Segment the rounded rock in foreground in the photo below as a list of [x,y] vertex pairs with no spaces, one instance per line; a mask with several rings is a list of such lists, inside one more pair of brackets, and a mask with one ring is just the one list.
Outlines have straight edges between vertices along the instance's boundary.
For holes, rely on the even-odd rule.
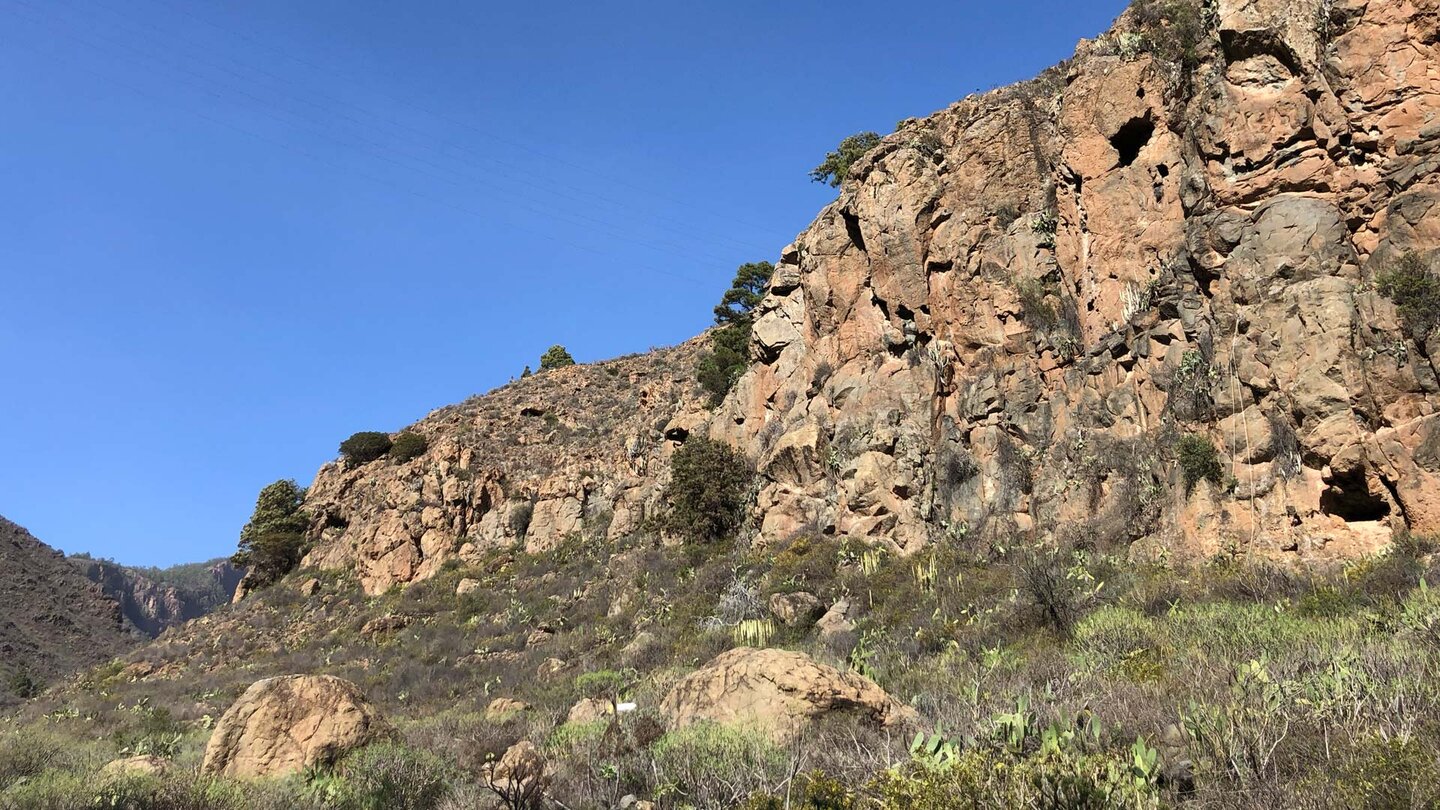
[[315,765],[331,765],[353,750],[393,735],[393,730],[367,700],[355,684],[332,676],[295,675],[262,680],[252,684],[219,720],[207,747],[201,770],[205,773],[236,777],[260,777],[293,773]]
[[898,702],[868,678],[820,663],[801,653],[776,649],[736,648],[719,655],[708,664],[678,682],[663,699],[660,709],[673,729],[699,722],[711,722],[758,731],[780,743],[790,739],[809,722],[831,712],[854,712],[880,726],[895,726],[914,719],[915,711]]

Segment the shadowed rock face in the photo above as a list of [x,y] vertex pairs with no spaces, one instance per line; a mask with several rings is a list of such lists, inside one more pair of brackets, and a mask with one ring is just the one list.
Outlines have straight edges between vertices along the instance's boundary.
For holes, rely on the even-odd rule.
[[0,706],[16,698],[9,688],[9,677],[21,673],[43,682],[107,660],[141,640],[125,630],[118,606],[65,560],[63,554],[43,544],[23,528],[0,517]]
[[134,569],[103,560],[72,558],[71,562],[90,580],[100,585],[106,595],[118,604],[125,624],[152,639],[168,628],[204,615],[222,605],[229,604],[243,573],[226,561],[217,561],[209,566],[201,583],[186,587],[156,581]]
[[[317,516],[309,565],[356,569],[368,593],[431,575],[444,561],[519,540],[538,551],[576,534],[599,542],[635,531],[656,507],[671,451],[689,436],[710,435],[743,449],[761,469],[752,534],[761,545],[802,532],[875,541],[908,553],[945,537],[975,542],[1029,533],[1154,553],[1209,555],[1228,548],[1288,559],[1343,557],[1378,550],[1398,531],[1440,532],[1439,336],[1422,345],[1404,341],[1394,305],[1374,291],[1374,275],[1406,251],[1440,257],[1440,11],[1438,2],[1222,0],[1190,79],[1138,48],[1130,16],[1037,80],[966,99],[926,119],[909,121],[854,166],[838,198],[784,251],[752,332],[755,363],[718,410],[708,411],[692,375],[704,339],[647,355],[542,373],[420,421],[431,450],[411,463],[322,468],[307,502]],[[1227,486],[1201,481],[1188,495],[1174,457],[1175,440],[1193,432],[1217,446]]]

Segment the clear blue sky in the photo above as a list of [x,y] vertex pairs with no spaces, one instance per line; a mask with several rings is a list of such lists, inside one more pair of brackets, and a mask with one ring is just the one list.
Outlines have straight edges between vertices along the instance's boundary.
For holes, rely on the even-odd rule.
[[564,343],[582,362],[679,342],[702,330],[737,264],[775,256],[835,193],[805,175],[842,136],[937,110],[969,93],[1025,78],[1070,55],[1077,39],[1105,30],[1124,0],[1026,0],[936,3],[775,0],[568,3],[338,0],[0,0],[0,442],[0,511],[52,545],[140,564],[167,564],[229,554],[260,486],[286,476],[307,484],[345,436],[360,429],[396,430],[438,407],[504,383],[552,343]]

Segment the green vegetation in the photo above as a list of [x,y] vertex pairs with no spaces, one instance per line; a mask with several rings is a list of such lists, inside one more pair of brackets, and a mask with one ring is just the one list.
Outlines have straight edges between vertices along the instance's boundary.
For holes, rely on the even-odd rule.
[[833,187],[839,187],[849,176],[853,164],[868,152],[880,144],[881,138],[876,132],[866,131],[849,136],[843,139],[836,150],[828,153],[824,161],[809,173],[812,181],[826,183]]
[[1209,480],[1218,487],[1224,487],[1224,473],[1217,448],[1208,437],[1197,434],[1187,434],[1179,439],[1176,444],[1177,458],[1182,471],[1186,492],[1190,492],[1200,480]]
[[348,465],[357,466],[372,462],[386,456],[392,448],[392,441],[387,433],[374,431],[362,431],[353,434],[339,445],[339,450]]
[[1179,67],[1183,81],[1187,83],[1199,64],[1203,55],[1203,46],[1209,36],[1203,0],[1135,0],[1131,7],[1134,17],[1147,49],[1158,59]]
[[43,683],[24,670],[12,672],[6,679],[6,685],[9,693],[21,699],[29,699],[39,695],[43,688]]
[[248,569],[248,576],[255,588],[263,587],[274,582],[294,568],[302,557],[309,520],[302,508],[305,492],[292,480],[279,480],[267,486],[260,491],[251,519],[241,530],[238,549],[232,560],[235,565]]
[[720,326],[712,335],[710,352],[702,356],[698,364],[697,376],[701,384],[710,394],[712,405],[721,401],[750,363],[749,346],[754,310],[764,298],[774,271],[773,265],[769,262],[746,263],[739,267],[730,287],[714,310],[716,324]]
[[431,810],[450,794],[460,775],[458,768],[432,753],[396,743],[378,743],[366,747],[347,757],[339,770],[346,783],[345,792],[352,795],[352,806],[360,810]]
[[542,356],[540,360],[540,367],[541,371],[576,365],[576,362],[564,346],[557,344],[549,348]]
[[[41,695],[16,717],[0,721],[0,808],[136,807],[141,808],[449,808],[489,806],[485,766],[520,738],[535,743],[550,762],[546,792],[559,807],[614,806],[629,793],[665,806],[887,810],[905,808],[1430,807],[1440,799],[1440,591],[1430,541],[1404,537],[1392,552],[1338,569],[1288,569],[1229,561],[1175,567],[1080,549],[970,550],[948,542],[907,558],[852,541],[806,536],[761,551],[729,546],[700,559],[643,535],[604,548],[577,537],[543,553],[499,548],[400,591],[369,599],[345,576],[323,573],[325,600],[305,600],[284,582],[237,605],[222,635],[174,635],[141,655],[177,668],[181,677],[134,680],[120,661],[87,674],[85,689]],[[777,625],[768,643],[863,671],[919,713],[918,728],[883,731],[842,713],[808,728],[793,745],[777,746],[746,732],[703,724],[668,733],[654,707],[677,676],[736,644],[731,628],[774,594],[799,590],[855,605],[858,625],[849,641],[822,641],[810,630]],[[194,770],[214,719],[254,678],[295,671],[329,672],[355,681],[396,722],[402,740],[358,752],[335,766],[276,781],[246,783],[197,777]],[[99,778],[104,762],[137,750],[155,751],[178,765],[170,776]],[[579,697],[619,697],[640,708],[592,724],[564,724],[566,711]],[[426,617],[378,645],[358,636],[367,620],[387,614]],[[524,700],[537,708],[490,722],[482,710],[495,695]],[[652,652],[638,658],[624,651],[641,631],[651,635]],[[536,677],[537,668],[551,656],[571,664],[559,676]],[[454,590],[462,576],[482,586],[459,601]],[[541,645],[526,641],[538,625],[558,629]]]
[[671,479],[662,494],[667,508],[662,523],[663,528],[693,544],[712,545],[731,537],[742,523],[754,472],[748,461],[728,445],[700,437],[693,437],[674,453],[671,463]]
[[1415,342],[1423,344],[1440,326],[1440,276],[1415,253],[1411,252],[1405,254],[1391,266],[1377,276],[1377,290],[1395,303],[1408,334]]
[[397,436],[388,452],[389,458],[398,463],[404,463],[422,455],[428,450],[428,441],[423,435],[412,431],[404,431]]

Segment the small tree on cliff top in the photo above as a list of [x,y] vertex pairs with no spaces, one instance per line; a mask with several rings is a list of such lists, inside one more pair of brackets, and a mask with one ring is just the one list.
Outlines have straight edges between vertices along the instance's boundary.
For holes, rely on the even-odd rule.
[[540,369],[546,370],[576,365],[576,362],[564,346],[558,344],[551,347],[542,356],[540,362]]
[[824,161],[809,173],[812,181],[828,183],[831,187],[838,187],[848,178],[853,164],[881,142],[881,138],[877,133],[868,131],[852,135],[843,139],[836,150],[828,153]]
[[232,564],[246,568],[256,587],[265,587],[295,568],[303,554],[305,533],[310,522],[302,507],[305,492],[292,480],[279,480],[263,488],[259,494],[252,517],[241,530],[237,552],[232,556]]

